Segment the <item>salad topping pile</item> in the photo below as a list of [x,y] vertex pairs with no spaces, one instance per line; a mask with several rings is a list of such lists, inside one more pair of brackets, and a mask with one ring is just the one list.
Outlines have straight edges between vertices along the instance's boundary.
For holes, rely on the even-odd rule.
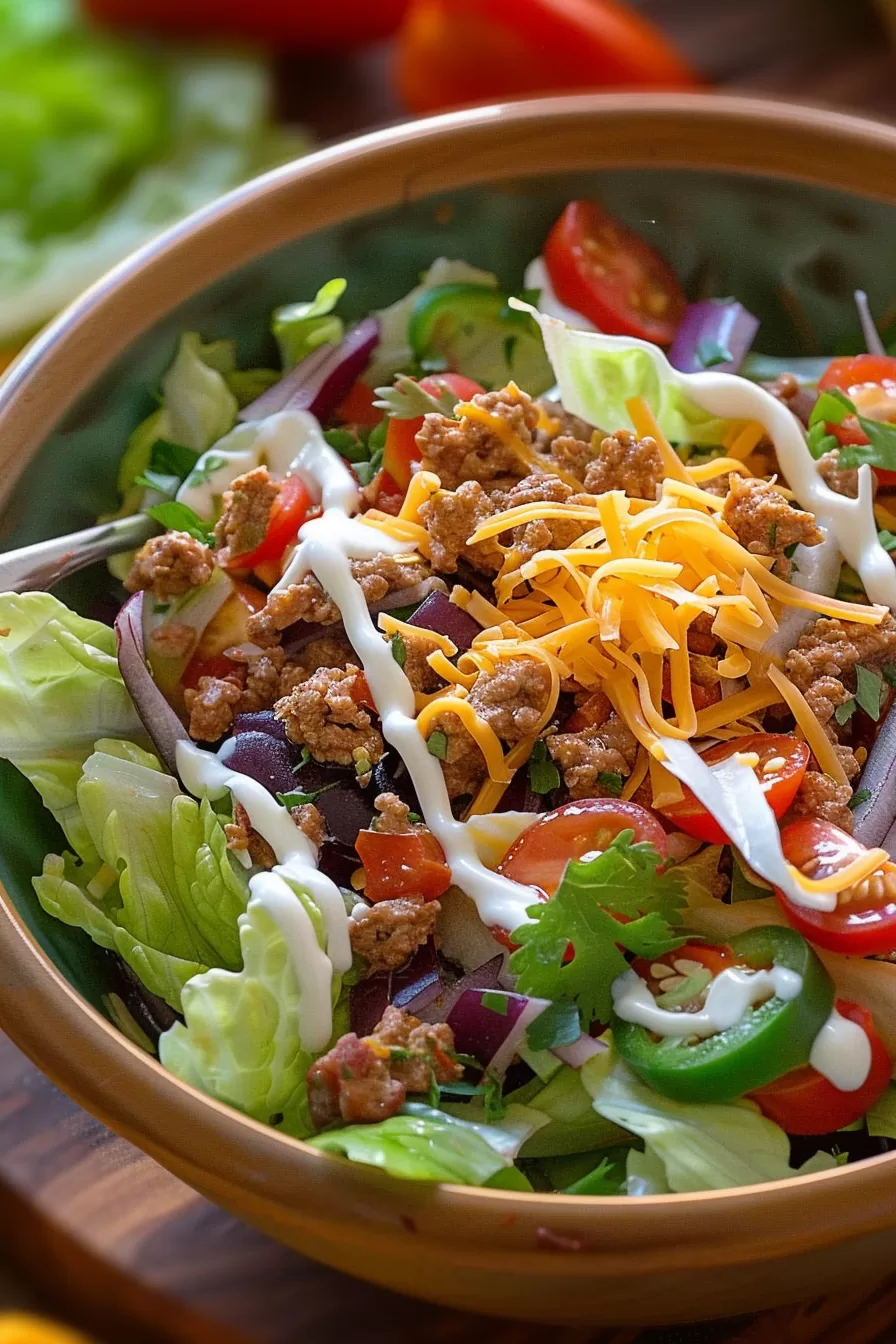
[[48,855],[34,888],[43,907],[113,954],[130,990],[109,1005],[116,1020],[179,1077],[283,1132],[400,1177],[577,1194],[634,1195],[749,1185],[870,1155],[895,1136],[896,870],[885,842],[896,811],[889,711],[896,679],[896,505],[896,366],[862,307],[870,352],[765,376],[768,361],[749,352],[759,323],[733,299],[689,304],[667,263],[592,201],[568,205],[514,297],[467,263],[438,260],[405,299],[346,328],[341,279],[273,316],[283,370],[238,370],[231,345],[184,335],[155,412],[133,432],[118,473],[123,513],[146,510],[161,531],[113,569],[129,594],[111,630],[42,594],[0,596],[0,752],[31,781],[66,833],[67,853]]

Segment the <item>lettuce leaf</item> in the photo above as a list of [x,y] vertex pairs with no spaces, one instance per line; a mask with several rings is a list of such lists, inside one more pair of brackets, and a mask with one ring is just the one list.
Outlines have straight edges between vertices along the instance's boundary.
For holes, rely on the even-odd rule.
[[[294,1137],[303,1138],[312,1132],[308,1109],[305,1078],[314,1056],[303,1048],[301,987],[279,926],[254,896],[238,922],[243,968],[237,972],[213,969],[195,977],[184,989],[181,1002],[186,1024],[177,1023],[160,1038],[159,1053],[164,1066],[188,1083],[264,1123],[273,1124]],[[347,1030],[347,993],[343,994],[340,977],[333,977],[334,1035]],[[325,941],[323,921],[314,902],[294,884],[290,884],[311,918],[321,947]]]
[[62,921],[85,930],[99,945],[117,950],[150,989],[178,1009],[185,982],[210,966],[238,967],[241,961],[237,925],[248,898],[247,876],[228,851],[222,823],[207,800],[200,804],[180,791],[176,780],[161,771],[157,759],[130,742],[101,740],[85,762],[73,795],[89,845],[79,846],[81,863],[68,856],[47,855],[41,876],[34,879],[34,888],[44,909]]
[[[566,1065],[540,1090],[526,1095],[526,1104],[546,1116],[549,1122],[533,1134],[524,1144],[522,1152],[523,1157],[553,1157],[590,1151],[625,1140],[627,1136],[619,1127],[595,1111],[590,1094],[583,1085],[579,1070]],[[513,1094],[507,1099],[513,1103]]]
[[445,1182],[481,1186],[512,1166],[513,1159],[520,1147],[520,1135],[531,1131],[532,1117],[526,1114],[526,1108],[510,1105],[504,1120],[499,1124],[474,1123],[421,1104],[409,1103],[400,1114],[377,1124],[351,1126],[322,1134],[311,1140],[313,1145],[323,1151],[342,1155],[354,1161],[378,1167],[401,1179]]
[[235,370],[235,347],[231,341],[215,341],[205,345],[197,333],[186,333],[181,337],[176,357],[162,380],[164,418],[157,436],[186,446],[201,454],[233,427],[238,409],[237,399],[227,384],[225,375]]
[[866,1116],[866,1122],[868,1134],[873,1137],[884,1137],[896,1140],[896,1086],[892,1082],[886,1090],[870,1109]]
[[[668,1188],[675,1193],[731,1188],[781,1179],[795,1174],[789,1164],[790,1142],[784,1130],[761,1114],[757,1106],[747,1101],[725,1104],[685,1104],[670,1100],[645,1085],[612,1052],[592,1057],[581,1069],[581,1079],[598,1114],[644,1140],[647,1162],[656,1184],[657,1162],[662,1163]],[[649,1171],[643,1162],[632,1174],[644,1179]]]
[[329,281],[320,288],[313,300],[279,307],[273,315],[272,330],[278,345],[284,370],[291,369],[321,344],[338,343],[344,334],[344,322],[332,312],[345,291],[347,282],[338,278]]

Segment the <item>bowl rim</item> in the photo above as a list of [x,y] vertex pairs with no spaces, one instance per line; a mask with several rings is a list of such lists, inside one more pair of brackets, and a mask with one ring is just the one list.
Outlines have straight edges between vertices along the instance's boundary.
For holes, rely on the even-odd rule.
[[[87,387],[137,338],[175,306],[207,285],[302,234],[400,202],[489,181],[608,167],[677,167],[799,180],[896,205],[896,128],[834,111],[761,99],[704,94],[598,94],[488,106],[402,124],[339,143],[255,179],[172,227],[107,273],[51,323],[14,362],[0,386],[0,446],[0,500],[0,504],[53,427]],[[496,1232],[517,1273],[546,1217],[561,1235],[588,1225],[587,1253],[563,1258],[580,1272],[594,1251],[603,1265],[625,1245],[640,1252],[636,1271],[623,1255],[612,1272],[642,1275],[647,1251],[662,1255],[663,1273],[693,1266],[695,1213],[699,1212],[701,1256],[708,1240],[720,1262],[742,1256],[745,1235],[756,1258],[796,1254],[830,1240],[826,1214],[836,1219],[840,1240],[896,1223],[885,1188],[896,1189],[896,1152],[836,1170],[734,1189],[628,1199],[493,1190],[402,1181],[371,1168],[333,1158],[250,1118],[181,1081],[125,1038],[69,984],[37,942],[0,883],[0,1025],[56,1083],[99,1118],[226,1205],[233,1161],[242,1165],[240,1191],[256,1209],[277,1207],[291,1194],[308,1226],[316,1226],[341,1199],[359,1223],[387,1219],[383,1232],[406,1246],[409,1207],[414,1209],[414,1230],[434,1240],[463,1221],[462,1243],[493,1246]],[[561,167],[556,143],[561,133],[565,144]],[[536,1273],[543,1254],[527,1266]]]

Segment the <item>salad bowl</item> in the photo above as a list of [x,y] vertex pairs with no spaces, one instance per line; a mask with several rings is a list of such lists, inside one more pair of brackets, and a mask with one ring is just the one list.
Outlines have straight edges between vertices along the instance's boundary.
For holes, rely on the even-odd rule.
[[[657,244],[693,293],[734,294],[762,320],[762,347],[771,356],[820,356],[854,344],[859,321],[844,317],[857,287],[890,301],[896,292],[896,264],[890,244],[896,213],[896,130],[836,114],[757,101],[693,95],[611,96],[551,100],[474,110],[375,133],[271,173],[190,218],[111,272],[36,339],[0,386],[0,536],[6,549],[76,530],[115,508],[118,460],[184,330],[235,341],[241,365],[269,363],[265,334],[270,311],[330,275],[345,275],[358,316],[398,299],[436,256],[456,256],[497,273],[510,288],[570,197],[593,197]],[[0,816],[0,1024],[43,1070],[82,1105],[214,1201],[311,1257],[380,1284],[449,1305],[550,1323],[666,1323],[757,1310],[885,1274],[896,1250],[896,1153],[840,1168],[736,1189],[622,1199],[400,1181],[370,1167],[345,1163],[220,1104],[167,1071],[112,1021],[128,990],[118,963],[79,932],[46,916],[30,885],[57,836],[26,780],[4,762]],[[66,580],[58,594],[85,615],[105,614],[113,587],[105,569],[94,567]]]

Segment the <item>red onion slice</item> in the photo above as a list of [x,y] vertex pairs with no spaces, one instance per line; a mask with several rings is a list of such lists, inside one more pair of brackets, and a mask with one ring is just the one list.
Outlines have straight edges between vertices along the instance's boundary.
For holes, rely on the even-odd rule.
[[139,716],[159,755],[171,772],[177,776],[176,749],[177,741],[190,741],[185,727],[154,681],[147,665],[142,630],[144,593],[139,591],[126,602],[115,619],[115,628],[118,642],[118,660],[121,674]]
[[[444,592],[445,584],[442,579],[432,576],[406,589],[396,590],[370,605],[369,609],[372,615],[425,602],[429,595]],[[283,647],[288,657],[295,654],[312,641],[324,635],[335,637],[346,634],[343,622],[324,625],[300,621],[285,629],[283,637]]]
[[[454,1034],[455,1046],[459,1053],[471,1055],[499,1077],[505,1073],[525,1038],[529,1025],[549,1006],[547,1000],[533,998],[510,992],[467,988],[456,1001],[446,1019]],[[484,1002],[484,997],[494,993],[500,1000],[505,1012]]]
[[571,1067],[577,1069],[582,1067],[593,1056],[604,1052],[609,1048],[606,1042],[583,1033],[577,1040],[568,1045],[552,1047],[550,1052]]
[[417,1013],[421,1020],[432,1023],[445,1021],[454,1005],[468,989],[498,989],[499,979],[505,960],[504,955],[500,954],[471,971],[457,981],[435,1000]]
[[434,942],[430,939],[416,951],[406,966],[392,972],[381,972],[361,980],[350,990],[349,1005],[351,1030],[360,1036],[371,1035],[390,1003],[416,1016],[417,1010],[437,997],[442,987],[441,974]]
[[[708,368],[715,372],[736,372],[747,354],[758,329],[759,321],[738,302],[709,299],[687,306],[668,355],[670,363],[676,368],[686,373],[704,372]],[[719,354],[724,351],[730,354],[731,358],[708,364],[700,348],[708,344]]]
[[452,641],[459,650],[466,650],[470,648],[475,637],[482,632],[480,625],[460,607],[453,603],[443,591],[433,591],[409,619],[408,624],[423,629],[446,636]]
[[242,421],[258,420],[285,410],[309,411],[322,421],[329,419],[367,364],[380,336],[379,322],[370,316],[352,328],[338,345],[324,345],[314,351],[259,397],[239,412],[238,419]]

